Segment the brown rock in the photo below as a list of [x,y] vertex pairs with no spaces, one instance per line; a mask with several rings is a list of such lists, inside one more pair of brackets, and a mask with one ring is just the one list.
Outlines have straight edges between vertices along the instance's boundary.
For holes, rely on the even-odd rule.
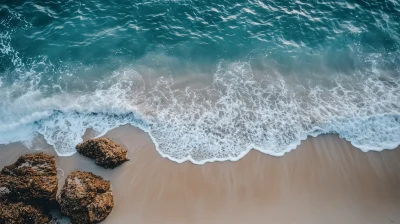
[[26,204],[22,202],[10,203],[5,203],[0,201],[0,224],[42,224],[47,223],[51,220],[47,216],[43,215],[43,212],[40,207],[35,206]]
[[72,224],[87,224],[98,223],[104,220],[109,214],[114,206],[113,195],[111,188],[110,182],[105,180],[100,177],[93,174],[94,173],[77,171],[70,174],[67,178],[59,196],[59,203],[61,207],[61,211],[63,214],[71,217]]
[[56,162],[54,157],[43,153],[39,153],[35,154],[27,154],[22,156],[13,164],[3,168],[0,174],[0,201],[7,202],[16,202],[20,201],[25,203],[40,204],[42,205],[51,203],[56,201],[57,185],[58,184]]
[[27,154],[22,156],[12,165],[4,167],[0,173],[0,224],[38,224],[47,223],[50,221],[44,210],[50,208],[53,202],[56,202],[57,184],[58,184],[56,162],[54,157],[43,153],[38,153],[36,154]]
[[79,153],[90,158],[95,159],[96,164],[105,168],[114,168],[118,166],[124,162],[129,160],[127,157],[127,150],[124,149],[119,145],[107,138],[99,138],[95,139],[91,139],[77,145],[76,148]]

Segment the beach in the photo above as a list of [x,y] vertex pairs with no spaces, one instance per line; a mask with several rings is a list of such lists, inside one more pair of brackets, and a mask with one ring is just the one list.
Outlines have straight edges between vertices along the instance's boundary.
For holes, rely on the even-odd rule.
[[[400,149],[365,153],[355,148],[351,144],[335,135],[324,135],[303,141],[299,147],[281,157],[275,157],[253,150],[236,162],[218,162],[196,165],[189,162],[175,163],[159,155],[147,133],[126,124],[108,132],[106,136],[127,148],[130,161],[114,169],[104,169],[96,165],[93,161],[78,154],[68,157],[58,157],[53,148],[42,139],[36,141],[35,150],[30,150],[20,143],[0,145],[0,168],[13,163],[21,155],[28,152],[42,151],[56,156],[58,168],[63,169],[59,173],[59,189],[63,184],[66,176],[75,170],[89,171],[111,181],[115,199],[115,208],[103,223],[107,224],[122,223],[257,223],[363,223],[400,223]],[[95,133],[89,129],[84,135],[84,139],[94,137]]]
[[[103,0],[71,1],[5,1],[0,4],[0,169],[15,162],[22,155],[29,152],[44,152],[55,156],[58,168],[58,191],[62,188],[67,176],[75,171],[89,171],[111,182],[115,201],[112,213],[101,223],[110,224],[140,223],[189,224],[295,223],[300,224],[382,224],[400,223],[400,1],[306,1],[276,1],[248,0],[244,1],[184,0],[107,1]],[[103,169],[92,160],[76,153],[76,146],[87,139],[105,136],[127,149],[130,160],[114,169]],[[52,181],[41,181],[52,187],[51,196],[55,200],[55,168],[53,157],[46,159],[53,172],[46,172]],[[105,198],[107,214],[112,206],[109,185],[105,183],[107,191],[100,198]],[[12,171],[4,182],[14,184],[16,180],[33,180],[14,178]],[[16,219],[19,213],[12,214],[2,206],[9,219]]]

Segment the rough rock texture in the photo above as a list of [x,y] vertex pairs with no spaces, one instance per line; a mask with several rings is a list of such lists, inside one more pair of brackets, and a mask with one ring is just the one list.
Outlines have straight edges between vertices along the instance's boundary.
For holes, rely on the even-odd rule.
[[51,220],[46,216],[44,215],[42,209],[36,206],[28,205],[22,202],[12,203],[6,203],[0,202],[0,224],[42,224],[47,223]]
[[107,138],[98,138],[96,139],[91,139],[77,145],[76,148],[79,153],[90,158],[95,159],[96,164],[105,168],[114,168],[119,165],[128,160],[127,155],[127,150],[124,149],[119,145]]
[[114,206],[113,195],[111,188],[110,182],[105,180],[100,177],[93,174],[94,173],[77,171],[70,174],[67,178],[59,196],[59,202],[61,207],[61,211],[63,214],[71,217],[72,224],[89,224],[101,222],[108,216]]
[[56,201],[57,185],[58,184],[57,175],[56,161],[54,157],[43,153],[39,153],[35,154],[26,154],[22,156],[13,164],[3,168],[0,174],[0,201],[9,202],[16,202],[20,201],[25,203],[40,204],[44,205],[45,204],[51,203]]
[[50,222],[45,210],[50,209],[52,205],[56,202],[57,184],[58,184],[57,175],[56,161],[54,157],[43,153],[27,154],[22,156],[12,165],[4,167],[0,173],[0,224],[41,224]]

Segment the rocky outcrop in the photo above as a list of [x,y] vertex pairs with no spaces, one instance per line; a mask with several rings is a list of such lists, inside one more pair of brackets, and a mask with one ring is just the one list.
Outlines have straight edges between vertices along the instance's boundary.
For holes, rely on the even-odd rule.
[[45,215],[41,207],[37,206],[29,205],[22,202],[17,202],[15,203],[11,202],[7,203],[3,202],[0,202],[0,223],[3,224],[42,224],[47,223],[50,221],[49,217]]
[[61,212],[65,215],[71,217],[72,224],[87,224],[98,223],[104,220],[109,214],[114,206],[113,195],[111,188],[110,182],[105,180],[100,177],[93,174],[94,173],[77,171],[70,174],[67,178],[59,196],[59,203],[61,207]]
[[11,201],[16,202],[21,201],[26,203],[39,204],[47,204],[56,201],[57,185],[58,184],[57,175],[56,161],[54,157],[43,153],[38,153],[36,154],[27,154],[22,156],[13,164],[3,168],[0,174],[0,200],[5,201]]
[[77,145],[76,148],[79,153],[90,158],[95,159],[96,164],[105,168],[114,168],[119,165],[128,160],[127,155],[127,150],[124,149],[119,145],[107,138],[98,138],[96,139],[91,139]]
[[2,169],[0,173],[0,224],[38,224],[47,223],[50,221],[46,214],[46,210],[56,203],[57,183],[58,185],[56,162],[54,157],[43,153],[27,154],[22,156],[13,164]]

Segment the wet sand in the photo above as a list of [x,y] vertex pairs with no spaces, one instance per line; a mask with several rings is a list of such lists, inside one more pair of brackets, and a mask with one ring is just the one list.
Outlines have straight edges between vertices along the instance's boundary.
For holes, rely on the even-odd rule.
[[[160,223],[165,224],[212,223],[314,223],[319,224],[354,223],[367,224],[400,223],[400,149],[363,153],[335,135],[327,135],[307,139],[295,150],[282,157],[272,157],[254,150],[237,162],[224,162],[208,163],[201,166],[188,163],[178,164],[159,156],[147,134],[131,126],[127,125],[110,131],[107,136],[128,148],[130,161],[113,170],[106,170],[95,165],[93,161],[76,154],[69,157],[57,157],[58,166],[65,174],[60,178],[59,189],[63,185],[66,175],[75,170],[90,171],[112,181],[115,197],[115,206],[111,214],[103,223],[108,224],[131,223]],[[0,168],[13,162],[21,155],[30,151],[21,144],[0,145]],[[37,140],[36,149],[55,155],[54,150],[42,140]],[[94,133],[89,131],[85,134],[84,139],[93,137]]]

